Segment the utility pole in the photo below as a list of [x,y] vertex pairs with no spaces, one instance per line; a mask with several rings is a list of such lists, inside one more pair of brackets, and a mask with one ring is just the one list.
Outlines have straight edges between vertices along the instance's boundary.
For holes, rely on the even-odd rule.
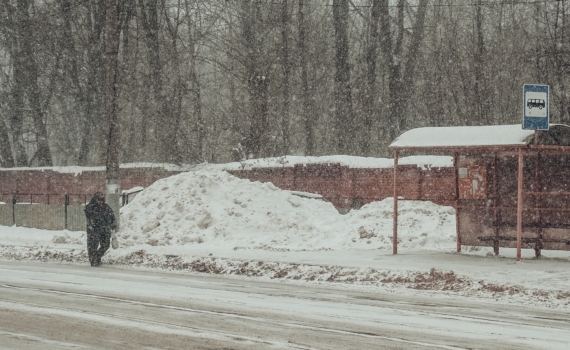
[[107,133],[106,168],[106,198],[107,202],[114,212],[117,222],[117,228],[119,228],[120,188],[119,160],[120,144],[120,133],[117,112],[117,90],[118,56],[119,41],[117,0],[105,0],[106,19],[105,30],[105,55],[104,59],[105,71],[104,103],[105,117],[105,124],[108,129]]

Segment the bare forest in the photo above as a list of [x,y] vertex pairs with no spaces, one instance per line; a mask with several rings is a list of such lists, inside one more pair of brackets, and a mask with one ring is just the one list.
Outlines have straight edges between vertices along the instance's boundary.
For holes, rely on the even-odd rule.
[[[420,126],[519,124],[522,117],[522,87],[524,83],[547,84],[551,87],[551,123],[570,124],[570,96],[565,85],[570,84],[570,1],[492,0],[112,0],[117,11],[109,14],[108,0],[0,0],[0,167],[104,165],[109,132],[104,103],[106,52],[116,53],[116,102],[118,154],[121,163],[146,162],[183,164],[227,162],[250,158],[296,155],[316,156],[338,154],[380,157],[390,156],[388,145],[402,132]],[[116,43],[112,45],[105,17],[116,17]]]

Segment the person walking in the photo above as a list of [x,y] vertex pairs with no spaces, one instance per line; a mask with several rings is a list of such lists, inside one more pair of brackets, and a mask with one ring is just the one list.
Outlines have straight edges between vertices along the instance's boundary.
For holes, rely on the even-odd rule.
[[102,257],[109,248],[112,234],[112,230],[116,230],[117,226],[115,216],[112,209],[105,201],[105,195],[100,192],[96,192],[93,196],[90,202],[86,205],[84,209],[87,221],[87,245],[89,260],[92,267],[100,266]]

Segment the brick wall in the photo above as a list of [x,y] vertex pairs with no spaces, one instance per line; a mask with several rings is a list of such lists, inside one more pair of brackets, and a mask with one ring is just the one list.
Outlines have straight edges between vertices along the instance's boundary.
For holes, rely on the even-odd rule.
[[[229,171],[233,175],[253,181],[270,182],[282,189],[301,191],[321,194],[325,199],[340,209],[358,208],[363,205],[389,197],[393,197],[393,168],[372,169],[368,168],[350,168],[336,164],[300,164],[286,168],[265,168],[249,170]],[[398,196],[404,199],[415,200],[429,200],[442,205],[453,205],[455,201],[455,180],[452,168],[436,168],[424,170],[414,165],[399,165],[398,170]]]
[[[255,168],[251,170],[233,170],[229,172],[235,176],[253,181],[270,182],[282,189],[308,192],[321,194],[325,199],[340,209],[358,208],[365,204],[393,196],[393,168],[351,168],[337,164],[298,164],[292,167],[266,168]],[[70,204],[79,204],[89,200],[92,194],[98,191],[105,192],[105,171],[84,171],[79,174],[57,172],[52,170],[0,170],[0,202],[11,202],[13,194],[27,194],[27,196],[17,195],[17,202],[25,202],[63,204],[64,198],[63,194],[70,194]],[[450,205],[454,204],[455,182],[452,168],[436,168],[424,170],[414,165],[399,165],[398,195],[404,199],[421,200],[429,200],[439,204]],[[180,173],[155,167],[153,168],[126,168],[120,170],[121,182],[121,189],[128,189],[139,186],[148,187],[157,180]],[[35,194],[31,200],[29,194]]]
[[288,168],[256,168],[249,170],[233,170],[228,172],[235,176],[244,179],[249,179],[250,181],[271,182],[277,187],[288,190],[295,190],[294,175],[294,168],[290,167]]
[[420,198],[423,200],[428,200],[443,205],[453,206],[455,203],[455,189],[456,191],[455,177],[453,172],[453,168],[435,168],[428,170],[422,170],[420,176],[420,183],[421,193]]
[[336,208],[344,208],[351,204],[352,190],[352,182],[350,178],[351,173],[348,167],[337,164],[309,164],[305,165],[301,164],[294,167],[294,190],[321,194],[326,199],[332,203]]
[[[27,202],[57,204],[64,204],[64,194],[69,194],[70,204],[81,204],[91,199],[92,194],[98,191],[105,192],[105,171],[87,170],[78,174],[70,173],[63,173],[51,170],[2,170],[0,174],[0,202],[11,203],[14,194],[18,202]],[[159,179],[174,175],[179,172],[169,171],[162,168],[128,168],[120,169],[121,189],[128,189],[139,186],[147,187]]]

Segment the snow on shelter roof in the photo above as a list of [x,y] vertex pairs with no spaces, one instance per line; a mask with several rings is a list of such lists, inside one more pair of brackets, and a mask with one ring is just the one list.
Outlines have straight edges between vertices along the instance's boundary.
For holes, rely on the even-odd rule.
[[447,127],[426,127],[413,129],[405,132],[395,139],[390,146],[393,148],[411,148],[416,147],[423,148],[485,146],[525,145],[528,144],[534,134],[534,130],[523,130],[521,124],[514,125],[471,126]]

